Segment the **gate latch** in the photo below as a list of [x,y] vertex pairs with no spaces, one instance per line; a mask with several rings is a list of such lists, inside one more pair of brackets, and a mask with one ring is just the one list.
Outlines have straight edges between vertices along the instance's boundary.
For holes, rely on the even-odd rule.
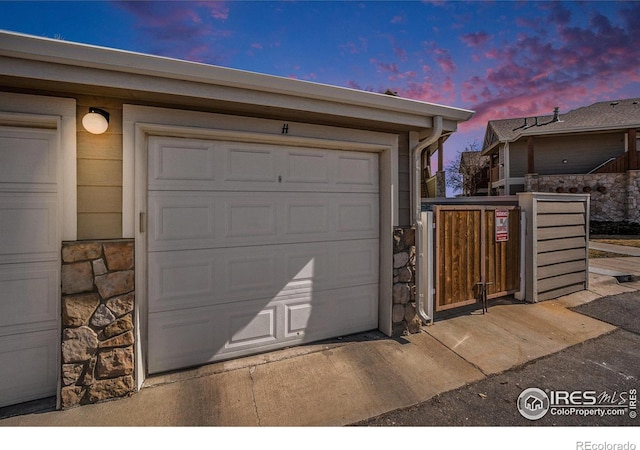
[[476,283],[476,286],[480,286],[480,298],[479,300],[481,301],[483,314],[488,311],[487,289],[487,285],[493,284],[493,282],[486,282],[480,281]]

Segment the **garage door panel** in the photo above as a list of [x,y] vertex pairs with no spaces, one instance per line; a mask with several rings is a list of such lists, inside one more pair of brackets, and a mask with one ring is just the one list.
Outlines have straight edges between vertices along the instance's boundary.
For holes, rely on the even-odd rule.
[[15,264],[0,266],[0,291],[3,295],[0,299],[0,335],[9,335],[50,329],[56,329],[58,313],[58,262],[49,263]]
[[149,190],[202,190],[235,192],[240,191],[298,192],[378,192],[378,161],[377,154],[327,150],[254,143],[228,142],[173,138],[151,137],[149,148]]
[[362,233],[374,234],[378,232],[379,219],[378,212],[378,205],[377,198],[373,201],[363,201],[363,199],[355,198],[357,199],[341,200],[337,206],[337,231],[343,233],[351,233],[355,232]]
[[[377,328],[377,285],[368,285],[363,286],[318,292],[313,294],[312,302],[309,298],[298,299],[294,298],[284,303],[285,312],[284,335],[289,338],[300,338],[305,337],[306,341],[331,337],[351,333],[358,329],[363,330]],[[333,336],[329,332],[327,323],[331,323],[334,330]]]
[[336,183],[340,185],[353,185],[368,186],[374,189],[378,190],[378,175],[377,158],[370,154],[362,153],[360,154],[352,153],[340,154],[336,155],[337,159],[337,178]]
[[161,245],[171,248],[179,242],[183,248],[206,246],[214,246],[216,241],[216,232],[219,227],[216,226],[216,206],[215,197],[206,193],[189,195],[183,192],[163,195],[156,193],[149,193],[149,250],[155,250]]
[[177,183],[188,186],[190,182],[194,185],[210,183],[216,181],[215,147],[214,143],[206,141],[197,141],[193,142],[181,140],[179,145],[172,145],[170,141],[163,145],[150,147],[150,157],[152,161],[150,168],[149,178],[158,182]]
[[41,191],[55,191],[57,180],[57,157],[56,134],[55,130],[16,129],[14,128],[0,127],[0,183],[0,190]]
[[214,336],[216,328],[216,317],[209,314],[199,314],[189,310],[169,313],[158,313],[149,315],[149,340],[153,348],[158,350],[149,352],[148,368],[149,373],[153,373],[200,364],[211,362],[214,352],[212,343],[218,341]]
[[188,307],[196,307],[263,298],[272,298],[304,292],[333,289],[343,287],[376,283],[378,275],[378,253],[377,240],[361,240],[348,242],[333,242],[296,245],[271,246],[151,253],[149,257],[149,308],[152,312],[173,310]]
[[[364,286],[297,295],[272,301],[263,300],[190,309],[177,312],[160,312],[151,314],[149,338],[155,345],[162,346],[163,351],[150,353],[149,372],[154,373],[221,360],[360,331],[377,328],[377,285]],[[332,326],[327,328],[327,321],[331,321]]]
[[377,238],[379,233],[378,194],[354,194],[345,199],[343,194],[306,194],[302,200],[299,194],[283,193],[275,194],[262,192],[249,196],[243,193],[228,193],[150,192],[149,197],[149,234],[148,249],[152,251],[179,250],[269,244],[269,245],[330,240],[344,240]]
[[287,204],[286,223],[286,234],[313,234],[322,233],[330,228],[330,222],[331,206],[328,199],[310,199],[306,200],[294,200]]
[[223,272],[225,276],[224,284],[229,295],[233,296],[245,292],[254,297],[259,295],[258,293],[277,291],[281,277],[278,268],[278,255],[274,253],[273,248],[261,249],[245,251],[240,255],[238,250],[234,255],[230,255],[224,264]]
[[11,382],[0,383],[0,407],[56,395],[57,363],[57,344],[59,337],[57,330],[47,331],[14,336],[0,336],[0,380],[10,380]]
[[283,203],[287,201],[276,202],[273,198],[265,198],[260,196],[256,198],[227,198],[221,199],[225,209],[225,225],[224,232],[225,240],[228,238],[245,238],[258,239],[262,241],[264,237],[274,237],[278,235],[276,217],[278,210],[278,203]]
[[262,183],[267,182],[273,184],[278,180],[278,171],[276,171],[277,161],[276,149],[266,147],[266,146],[231,144],[223,144],[225,147],[225,154],[227,162],[227,168],[224,179],[226,181],[240,181],[250,183]]
[[0,263],[12,263],[25,261],[56,260],[59,251],[58,232],[58,221],[57,202],[55,194],[15,194],[0,193]]
[[308,150],[304,152],[300,151],[293,151],[289,152],[287,160],[287,168],[285,180],[289,184],[293,183],[308,184],[313,183],[327,186],[331,183],[330,174],[330,166],[329,156],[326,152],[312,151]]
[[253,310],[242,311],[242,308],[234,308],[234,312],[229,314],[228,326],[226,334],[229,338],[225,344],[225,348],[230,349],[249,346],[258,346],[275,342],[277,338],[276,331],[277,310],[276,306],[271,306],[263,309],[256,314]]

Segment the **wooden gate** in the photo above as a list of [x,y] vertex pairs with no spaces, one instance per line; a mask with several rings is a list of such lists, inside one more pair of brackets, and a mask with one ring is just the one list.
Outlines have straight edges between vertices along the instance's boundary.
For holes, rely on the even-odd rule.
[[512,206],[486,206],[466,205],[464,206],[434,206],[435,229],[435,311],[441,311],[474,303],[481,300],[483,285],[488,299],[500,297],[519,291],[520,273],[520,208]]

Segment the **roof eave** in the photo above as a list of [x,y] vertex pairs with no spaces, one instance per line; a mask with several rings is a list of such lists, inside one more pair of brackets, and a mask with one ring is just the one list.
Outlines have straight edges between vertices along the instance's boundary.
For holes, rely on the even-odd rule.
[[229,87],[263,93],[297,98],[301,100],[311,100],[358,107],[365,109],[397,113],[400,121],[405,120],[413,126],[417,123],[429,128],[431,120],[401,119],[413,116],[426,117],[441,116],[448,121],[457,123],[469,120],[475,112],[469,110],[375,93],[268,75],[169,58],[31,36],[17,33],[0,31],[0,55],[23,60],[42,61],[54,64],[119,73],[127,73],[171,80],[178,83],[185,82],[198,83],[210,86]]
[[494,143],[485,149],[482,150],[481,153],[482,156],[487,156],[494,152],[492,151],[501,144],[508,142],[507,140],[496,140]]
[[514,142],[523,137],[533,136],[548,135],[570,134],[590,132],[622,131],[627,129],[640,128],[640,123],[632,124],[622,125],[617,125],[599,126],[595,127],[591,126],[576,127],[554,130],[537,129],[523,132],[508,140],[510,142]]

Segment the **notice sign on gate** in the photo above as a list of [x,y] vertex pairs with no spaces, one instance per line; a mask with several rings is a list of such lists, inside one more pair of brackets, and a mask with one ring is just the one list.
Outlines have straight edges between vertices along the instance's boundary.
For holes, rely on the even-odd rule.
[[495,210],[495,242],[505,242],[509,240],[509,210]]

